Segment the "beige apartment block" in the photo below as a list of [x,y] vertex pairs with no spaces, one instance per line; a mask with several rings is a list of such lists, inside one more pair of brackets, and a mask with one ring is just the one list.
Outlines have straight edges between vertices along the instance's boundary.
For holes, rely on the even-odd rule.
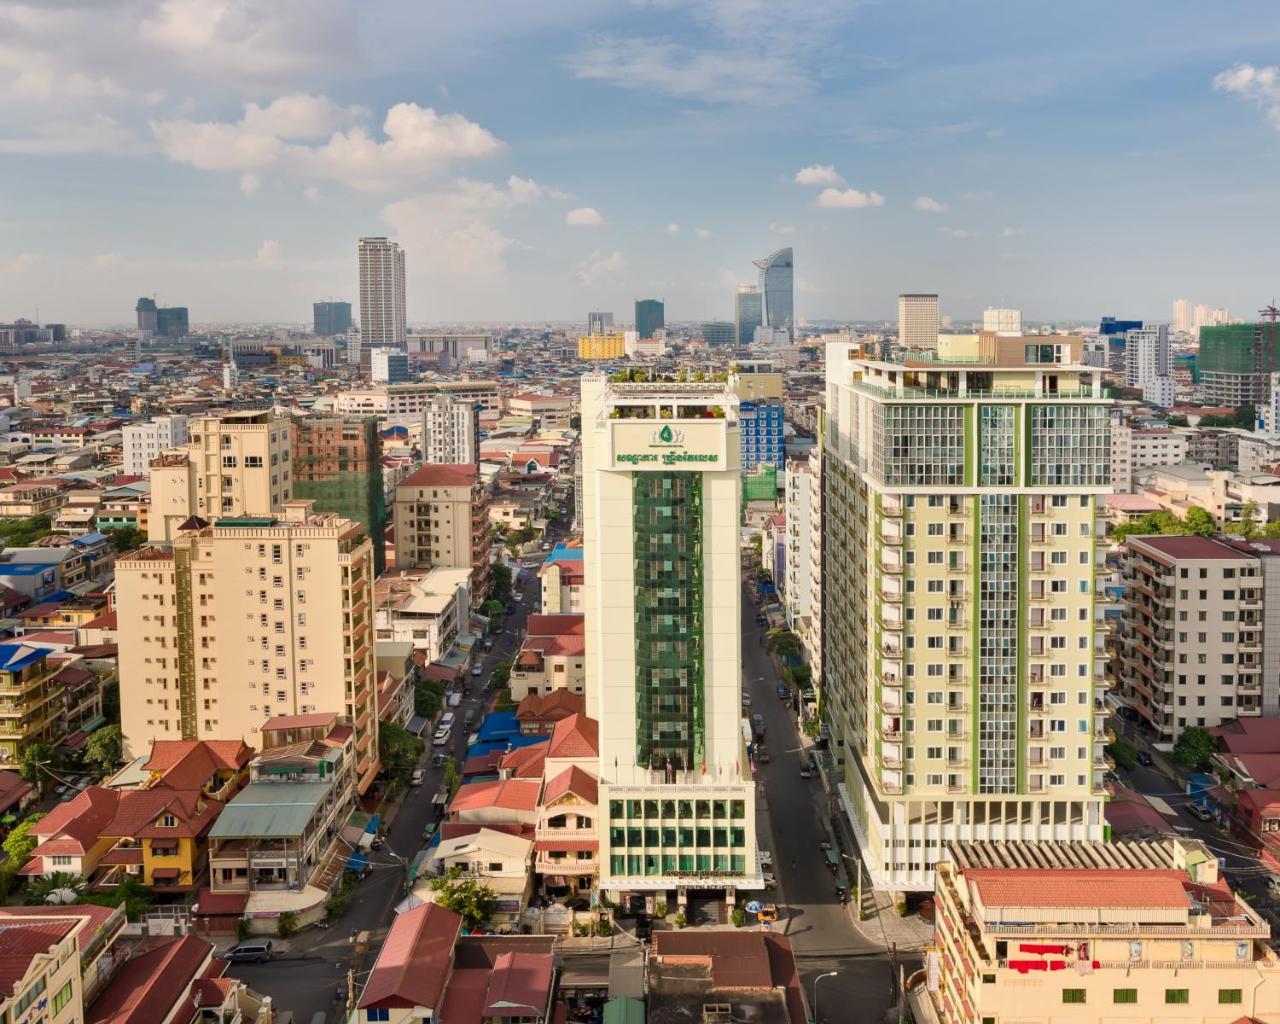
[[1197,840],[1178,839],[1114,844],[955,843],[936,871],[936,945],[926,953],[929,969],[918,991],[942,1024],[1050,1024],[1105,1021],[1109,1024],[1231,1024],[1280,1019],[1280,959],[1270,946],[1271,927],[1220,878],[1216,856]]
[[224,517],[272,515],[292,498],[290,426],[288,420],[265,411],[197,417],[188,423],[188,444],[162,453],[150,462],[151,507],[148,519],[148,539],[154,542],[171,542],[179,526],[192,516],[211,521]]
[[482,604],[488,594],[489,560],[493,531],[489,515],[490,487],[480,478],[476,464],[438,464],[425,465],[399,482],[396,487],[394,523],[396,566],[401,569],[422,568],[464,568],[472,571],[471,591],[473,603]]
[[116,564],[116,603],[120,621],[130,626],[119,635],[122,721],[127,757],[147,751],[154,740],[195,739],[239,739],[261,750],[261,724],[273,717],[335,711],[355,729],[357,782],[362,793],[377,773],[377,693],[374,666],[372,546],[363,526],[335,515],[313,515],[310,501],[290,501],[279,516],[224,518],[212,526],[197,523],[176,533],[170,546],[144,548],[121,557]]
[[1212,727],[1237,718],[1280,713],[1280,692],[1263,678],[1275,679],[1274,666],[1280,662],[1280,641],[1273,635],[1268,642],[1264,630],[1267,591],[1280,594],[1280,541],[1245,542],[1193,536],[1144,536],[1127,540],[1123,579],[1127,598],[1121,622],[1120,700],[1149,724],[1162,742],[1174,743],[1185,727]]
[[[1097,579],[1094,520],[1098,499],[1110,492],[1109,414],[1099,370],[1053,361],[1071,354],[1067,338],[993,338],[963,357],[923,353],[897,363],[860,358],[854,346],[828,345],[823,512],[823,700],[841,808],[859,844],[875,886],[901,892],[932,889],[932,867],[951,840],[1101,840],[1105,729],[1101,591]],[[1012,365],[1014,342],[1024,357]]]

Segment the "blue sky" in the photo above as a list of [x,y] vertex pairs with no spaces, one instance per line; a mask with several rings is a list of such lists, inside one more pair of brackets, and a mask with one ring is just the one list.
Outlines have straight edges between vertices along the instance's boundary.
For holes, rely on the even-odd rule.
[[1249,314],[1276,293],[1274,246],[1280,203],[1280,72],[1274,67],[1280,28],[1274,2],[902,0],[857,3],[838,0],[478,0],[0,0],[0,319],[21,315],[86,324],[126,322],[138,294],[191,307],[193,322],[305,321],[315,298],[355,298],[355,240],[362,234],[392,234],[407,248],[409,318],[419,322],[584,319],[587,309],[611,309],[626,320],[634,297],[665,297],[670,320],[728,318],[733,284],[754,280],[750,260],[785,244],[795,247],[800,318],[889,318],[899,291],[938,290],[944,312],[968,318],[990,304],[1019,305],[1030,319],[1126,315],[1166,319],[1177,295]]

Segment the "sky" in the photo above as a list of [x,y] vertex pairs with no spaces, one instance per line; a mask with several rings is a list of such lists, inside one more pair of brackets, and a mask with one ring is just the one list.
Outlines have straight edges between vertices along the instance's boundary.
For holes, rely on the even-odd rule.
[[634,298],[665,298],[668,322],[731,318],[733,286],[756,280],[751,260],[793,246],[800,320],[894,318],[899,291],[939,291],[942,313],[969,319],[989,305],[1017,305],[1029,320],[1091,319],[1103,314],[1165,320],[1179,295],[1247,317],[1276,295],[1276,237],[1280,211],[1280,23],[1273,0],[1072,0],[517,0],[0,0],[0,321],[21,317],[82,325],[130,324],[137,296],[190,307],[192,323],[307,322],[315,299],[357,299],[356,242],[361,235],[390,235],[405,246],[410,322],[581,321],[595,308],[629,321]]

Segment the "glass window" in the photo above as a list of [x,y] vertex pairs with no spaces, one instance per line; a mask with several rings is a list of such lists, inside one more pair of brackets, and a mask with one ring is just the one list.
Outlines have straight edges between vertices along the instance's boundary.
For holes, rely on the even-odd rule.
[[1086,989],[1080,989],[1073,988],[1062,990],[1062,1002],[1065,1004],[1084,1004],[1086,1001]]
[[1189,989],[1166,989],[1165,994],[1165,1004],[1189,1004]]

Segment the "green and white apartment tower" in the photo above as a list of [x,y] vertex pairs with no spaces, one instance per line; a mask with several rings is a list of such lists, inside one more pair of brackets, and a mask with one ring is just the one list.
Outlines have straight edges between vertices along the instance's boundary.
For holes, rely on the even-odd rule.
[[897,364],[862,358],[858,345],[827,345],[823,565],[823,695],[841,811],[848,817],[876,887],[903,893],[933,889],[933,867],[951,841],[1102,841],[1104,834],[1103,594],[1098,591],[1095,516],[1098,500],[1110,491],[1108,400],[1103,397],[1101,370],[1081,365],[1079,337],[1000,337],[984,334],[944,339],[941,352],[917,353]]
[[740,463],[736,395],[723,383],[616,383],[592,374],[581,382],[587,711],[600,725],[600,887],[616,899],[675,899],[674,907],[694,898],[732,902],[737,889],[759,887],[762,878],[756,861],[755,806],[741,702]]

